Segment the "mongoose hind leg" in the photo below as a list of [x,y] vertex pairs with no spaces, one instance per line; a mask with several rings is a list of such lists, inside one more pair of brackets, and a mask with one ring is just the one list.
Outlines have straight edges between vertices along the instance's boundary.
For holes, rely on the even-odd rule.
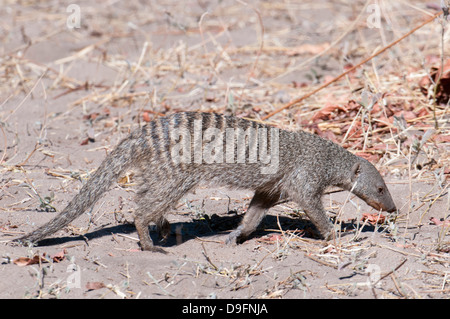
[[162,183],[155,186],[150,186],[147,184],[143,184],[137,193],[136,200],[138,207],[134,213],[135,225],[138,234],[141,250],[164,252],[162,248],[155,247],[149,233],[148,227],[150,223],[155,223],[157,227],[160,238],[162,242],[166,241],[170,234],[170,224],[164,216],[178,201],[182,197],[194,186],[194,183],[189,183],[185,181],[168,179],[165,184]]
[[226,241],[227,244],[238,243],[238,244],[243,242],[247,239],[249,235],[255,231],[261,222],[267,211],[278,202],[280,198],[280,194],[268,194],[260,191],[256,191],[255,194],[250,203],[246,213],[242,221],[240,226],[231,233],[230,234]]
[[[148,227],[151,221],[156,224],[159,239],[159,243],[166,243],[170,235],[171,230],[169,221],[163,216],[160,216],[159,220],[151,220],[147,222],[145,216],[139,213],[135,214],[135,226],[137,230],[140,241],[140,245],[142,250],[156,251],[165,252],[163,249],[155,247],[151,238],[149,235]],[[150,213],[151,214],[151,212],[146,211],[146,215]],[[156,215],[156,211],[155,213],[152,215]]]
[[153,242],[149,234],[148,225],[149,227],[149,222],[146,221],[145,217],[144,217],[140,214],[135,214],[135,225],[138,235],[139,239],[139,243],[142,250],[147,251],[152,251],[156,252],[167,253],[161,248],[153,246]]
[[164,249],[154,246],[153,242],[150,236],[149,227],[150,223],[155,223],[159,234],[160,242],[165,242],[170,234],[170,224],[164,216],[165,213],[169,210],[172,205],[155,205],[156,201],[151,198],[146,198],[144,199],[139,199],[138,204],[139,205],[134,214],[134,222],[138,234],[140,246],[142,250],[166,253]]

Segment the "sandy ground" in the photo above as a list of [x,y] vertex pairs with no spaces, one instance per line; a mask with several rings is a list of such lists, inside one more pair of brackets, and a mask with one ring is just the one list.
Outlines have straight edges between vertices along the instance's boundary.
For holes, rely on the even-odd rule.
[[[437,108],[441,127],[435,140],[424,145],[416,164],[408,168],[408,149],[383,153],[373,161],[384,176],[400,212],[399,217],[387,216],[383,224],[371,225],[362,221],[363,214],[377,213],[361,200],[344,192],[328,194],[323,200],[331,218],[342,226],[337,239],[327,242],[317,240],[309,219],[291,202],[274,207],[252,238],[239,246],[226,246],[223,241],[239,222],[252,196],[252,191],[201,187],[183,199],[169,217],[172,232],[168,242],[162,245],[168,254],[140,252],[133,222],[133,177],[119,181],[91,210],[37,247],[20,247],[7,242],[49,220],[68,203],[110,150],[132,129],[157,116],[185,110],[216,111],[257,118],[303,94],[329,76],[337,76],[345,63],[354,63],[422,21],[423,13],[410,6],[394,5],[395,22],[383,16],[382,23],[394,29],[367,29],[366,15],[343,40],[302,68],[294,68],[320,52],[350,28],[364,6],[320,1],[271,4],[267,2],[197,1],[188,4],[166,1],[139,3],[79,2],[82,28],[71,30],[67,27],[69,2],[56,4],[17,4],[8,1],[0,10],[1,61],[0,96],[1,157],[0,202],[0,298],[448,298],[450,290],[448,163],[448,115],[444,107]],[[393,47],[391,55],[381,58],[366,70],[371,76],[358,78],[365,85],[378,76],[377,88],[413,105],[426,102],[417,85],[423,70],[413,68],[430,52],[439,55],[439,24],[434,24],[406,40],[404,47]],[[285,129],[309,128],[305,124],[329,100],[342,105],[361,92],[348,94],[362,85],[349,80],[331,90],[323,91],[302,106],[274,116],[269,122]],[[407,134],[425,134],[432,115],[419,124],[410,120]],[[45,257],[37,263],[25,266],[16,264],[38,255]],[[318,127],[339,134],[339,128],[322,121]],[[404,61],[397,58],[403,48],[413,44],[417,46],[403,53]],[[396,71],[402,76],[413,75],[403,87]],[[416,6],[434,13],[421,2],[413,1]],[[348,62],[339,57],[344,51],[350,57]],[[265,50],[259,49],[263,37]],[[379,137],[385,142],[391,135]]]

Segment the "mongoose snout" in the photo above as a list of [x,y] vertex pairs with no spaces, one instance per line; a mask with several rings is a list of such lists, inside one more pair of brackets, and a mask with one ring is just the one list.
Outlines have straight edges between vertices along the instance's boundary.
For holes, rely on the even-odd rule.
[[352,188],[352,192],[365,201],[369,205],[375,209],[390,212],[395,212],[397,209],[389,191],[383,179],[376,168],[368,161],[362,158],[358,158],[358,161],[353,166],[351,170],[351,175],[350,179],[352,184],[347,186]]

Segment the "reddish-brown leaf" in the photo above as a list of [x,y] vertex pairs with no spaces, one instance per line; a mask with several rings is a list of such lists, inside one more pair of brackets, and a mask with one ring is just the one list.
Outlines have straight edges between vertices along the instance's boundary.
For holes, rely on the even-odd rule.
[[66,253],[67,255],[67,251],[68,250],[64,249],[63,250],[56,254],[52,256],[51,255],[51,260],[52,258],[53,262],[58,263],[64,260],[65,258]]
[[312,119],[313,122],[318,120],[320,119],[324,120],[332,118],[331,114],[332,115],[335,112],[340,112],[338,111],[344,112],[348,112],[348,110],[345,106],[331,104],[327,104],[321,109],[317,112],[314,115]]
[[87,290],[97,290],[103,288],[107,287],[106,286],[104,283],[100,282],[87,282],[86,287]]
[[151,120],[150,116],[148,112],[143,112],[142,117],[145,122],[150,122]]
[[270,234],[272,235],[265,236],[259,239],[258,241],[260,242],[271,243],[279,241],[282,241],[282,235],[278,234]]
[[81,145],[87,145],[88,144],[90,139],[89,138],[85,138],[87,139],[82,140],[80,144]]
[[47,261],[46,259],[38,255],[36,255],[31,258],[27,257],[20,257],[14,260],[13,263],[21,267],[30,265],[42,263],[46,263]]
[[371,213],[373,214],[367,213],[363,213],[362,216],[362,220],[363,222],[367,220],[368,223],[372,225],[380,224],[384,223],[386,217],[380,213]]
[[450,226],[450,220],[443,220],[433,217],[431,217],[430,220],[431,223],[435,225],[439,225]]
[[380,155],[376,154],[373,154],[369,152],[357,151],[359,152],[355,152],[355,156],[356,155],[365,159],[369,161],[370,162],[378,162],[380,158]]

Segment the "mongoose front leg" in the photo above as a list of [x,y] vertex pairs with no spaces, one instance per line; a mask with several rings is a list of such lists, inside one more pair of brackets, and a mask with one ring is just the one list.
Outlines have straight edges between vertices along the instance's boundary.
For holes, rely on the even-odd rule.
[[308,199],[308,201],[304,203],[301,203],[301,205],[309,219],[310,219],[317,229],[323,239],[328,240],[332,238],[334,229],[333,225],[326,215],[325,210],[319,196]]
[[255,194],[250,203],[246,213],[242,221],[240,226],[230,234],[226,241],[227,244],[237,243],[241,243],[246,240],[249,235],[255,231],[268,210],[278,202],[280,198],[280,194],[270,195],[264,192],[256,191]]

